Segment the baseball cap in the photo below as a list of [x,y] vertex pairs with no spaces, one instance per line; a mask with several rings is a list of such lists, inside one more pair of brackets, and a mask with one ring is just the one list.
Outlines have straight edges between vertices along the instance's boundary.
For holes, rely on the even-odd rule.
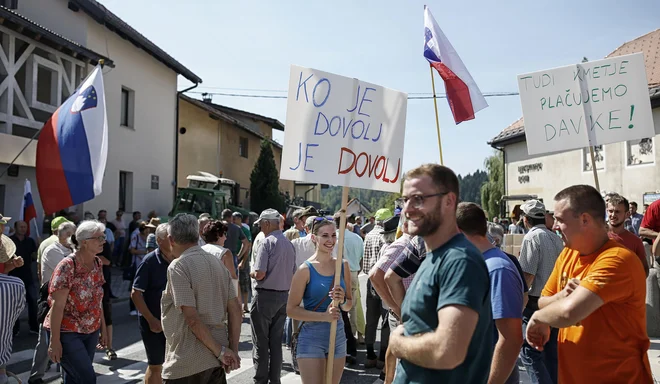
[[259,219],[254,223],[256,224],[260,223],[263,220],[279,220],[280,218],[280,214],[277,210],[270,208],[265,210],[260,214]]
[[308,228],[312,228],[313,225],[315,220],[316,220],[317,216],[310,216],[306,218],[305,226]]
[[54,231],[58,229],[61,224],[71,221],[62,216],[56,216],[51,222],[51,230]]
[[521,209],[526,216],[531,218],[540,219],[545,219],[546,209],[543,203],[537,200],[529,200],[521,205]]
[[211,215],[208,213],[204,213],[200,214],[198,218],[199,220],[203,220],[207,219],[209,220],[211,219]]
[[375,216],[375,220],[379,221],[383,221],[393,216],[394,216],[391,210],[386,208],[381,208],[376,212]]

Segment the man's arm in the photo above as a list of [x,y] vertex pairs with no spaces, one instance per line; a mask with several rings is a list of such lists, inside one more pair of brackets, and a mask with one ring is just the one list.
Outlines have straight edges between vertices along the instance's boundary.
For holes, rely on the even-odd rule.
[[646,238],[650,240],[655,240],[658,236],[659,233],[648,228],[642,227],[641,227],[639,231],[639,236],[643,238]]
[[402,325],[394,332],[390,340],[390,347],[396,357],[407,360],[413,364],[430,369],[453,369],[464,362],[470,342],[476,328],[479,316],[477,312],[465,306],[459,305],[448,305],[438,311],[438,327],[435,331],[411,336],[403,336]]
[[258,281],[262,280],[265,278],[268,267],[269,252],[271,247],[270,242],[266,242],[265,243],[266,239],[264,239],[258,250],[258,252],[255,258],[254,269],[250,274],[252,278]]
[[550,303],[540,310],[534,313],[534,316],[538,322],[557,328],[562,328],[572,326],[576,324],[588,316],[603,305],[604,301],[596,294],[592,292],[588,289],[581,286],[575,289],[571,294],[562,299],[557,299]]
[[531,287],[533,283],[535,276],[534,274],[531,274],[524,272],[523,273],[527,286]]
[[245,256],[249,253],[250,246],[250,242],[245,237],[241,240],[242,244],[238,254],[238,260],[241,261],[243,260]]
[[222,346],[214,339],[209,329],[201,320],[195,307],[181,306],[181,307],[186,323],[198,340],[208,348],[212,352],[215,357],[219,356],[222,350]]
[[522,320],[519,318],[506,318],[504,319],[498,319],[495,321],[498,333],[498,340],[494,350],[488,383],[495,384],[505,383],[515,367],[517,359],[523,343],[522,326]]
[[398,316],[401,310],[399,305],[394,300],[391,294],[388,286],[385,282],[385,273],[379,268],[377,263],[371,270],[369,274],[369,279],[372,285],[380,297],[390,309],[392,309]]
[[[399,276],[390,268],[385,274],[385,282],[389,289],[393,302],[395,302],[400,310],[406,291],[403,283],[403,279]],[[398,312],[396,314],[400,317],[402,313]]]
[[229,336],[229,348],[233,351],[238,352],[242,320],[242,312],[241,307],[236,296],[235,298],[229,300],[227,307],[229,330],[228,328]]

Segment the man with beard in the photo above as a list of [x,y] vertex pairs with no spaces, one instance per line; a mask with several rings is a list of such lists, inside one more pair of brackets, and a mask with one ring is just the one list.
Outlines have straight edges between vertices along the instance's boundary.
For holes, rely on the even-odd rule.
[[607,204],[607,210],[609,221],[609,230],[608,234],[609,238],[618,242],[633,252],[639,257],[647,277],[649,273],[649,267],[644,246],[640,238],[625,228],[624,224],[630,214],[630,206],[627,199],[617,194],[611,196]]
[[483,346],[493,345],[493,324],[490,299],[488,270],[482,254],[460,232],[456,223],[456,212],[459,195],[458,179],[451,169],[437,164],[425,164],[405,174],[402,198],[404,202],[403,213],[408,220],[409,231],[412,236],[421,236],[431,251],[422,263],[409,289],[414,294],[406,295],[402,307],[402,325],[396,328],[389,341],[393,354],[400,359],[396,372],[395,383],[487,383],[493,351]]
[[650,344],[646,329],[646,284],[641,263],[634,253],[608,238],[605,220],[605,202],[596,189],[587,185],[575,185],[560,191],[555,197],[555,229],[559,229],[566,246],[557,260],[551,275],[544,288],[539,303],[540,310],[536,311],[527,323],[526,340],[536,349],[543,350],[550,337],[550,327],[560,328],[558,340],[559,373],[558,383],[654,383],[647,354]]

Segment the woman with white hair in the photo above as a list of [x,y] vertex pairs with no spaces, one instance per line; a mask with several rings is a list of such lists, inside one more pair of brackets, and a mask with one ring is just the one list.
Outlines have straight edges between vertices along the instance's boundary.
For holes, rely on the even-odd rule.
[[69,240],[75,251],[72,256],[64,258],[57,266],[50,280],[48,301],[50,310],[44,322],[50,341],[48,352],[50,359],[56,363],[60,363],[63,369],[63,384],[79,383],[92,384],[96,383],[96,375],[92,364],[97,343],[105,347],[107,334],[102,305],[104,279],[101,262],[96,255],[102,251],[105,240],[105,226],[97,221],[92,220],[82,222]]

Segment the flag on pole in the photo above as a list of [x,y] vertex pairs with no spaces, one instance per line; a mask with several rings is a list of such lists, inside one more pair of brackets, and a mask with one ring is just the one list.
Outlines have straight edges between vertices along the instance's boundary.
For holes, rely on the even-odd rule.
[[24,186],[24,197],[22,203],[21,210],[19,216],[19,220],[26,222],[28,226],[27,235],[30,236],[30,224],[32,220],[36,220],[37,214],[32,195],[31,190],[31,185],[30,181],[26,178]]
[[484,97],[457,53],[434,19],[429,8],[425,5],[424,14],[425,37],[424,56],[438,72],[444,81],[448,100],[456,124],[474,119],[475,113],[489,106]]
[[37,183],[44,211],[49,214],[92,199],[102,193],[102,182],[107,159],[108,141],[108,131],[105,104],[103,78],[101,66],[97,66],[74,93],[59,107],[43,127],[37,144],[36,165]]

